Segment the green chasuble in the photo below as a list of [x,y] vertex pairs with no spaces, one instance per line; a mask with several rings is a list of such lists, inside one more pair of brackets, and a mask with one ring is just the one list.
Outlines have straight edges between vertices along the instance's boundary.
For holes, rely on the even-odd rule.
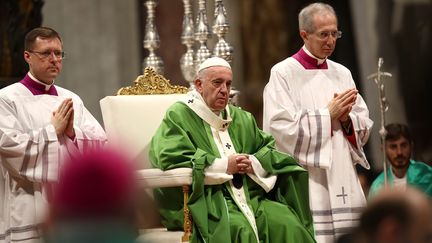
[[[254,155],[269,174],[278,175],[275,185],[268,193],[247,175],[242,176],[244,193],[256,223],[256,231],[234,199],[233,190],[229,182],[218,185],[204,185],[204,170],[213,163],[216,158],[221,158],[209,124],[200,117],[189,107],[187,101],[174,103],[167,111],[166,115],[151,142],[150,155],[153,166],[164,170],[182,167],[193,168],[193,180],[190,198],[188,203],[193,220],[193,231],[191,242],[248,242],[258,242],[254,232],[258,232],[259,242],[291,242],[295,243],[310,242],[315,242],[308,196],[308,173],[290,156],[275,150],[273,138],[259,129],[251,114],[231,105],[227,109],[232,120],[228,125],[228,133],[234,146],[236,153]],[[155,191],[155,197],[159,203],[163,224],[170,230],[183,230],[183,198],[181,188],[164,188]]]
[[[414,160],[410,160],[410,164],[408,168],[407,175],[407,185],[414,187],[424,192],[430,197],[432,197],[432,168],[426,164],[422,162],[418,162]],[[369,192],[369,198],[370,198],[377,194],[384,184],[384,172],[382,172],[373,182]],[[390,167],[387,171],[387,177],[389,182],[388,185],[393,185],[393,174]]]

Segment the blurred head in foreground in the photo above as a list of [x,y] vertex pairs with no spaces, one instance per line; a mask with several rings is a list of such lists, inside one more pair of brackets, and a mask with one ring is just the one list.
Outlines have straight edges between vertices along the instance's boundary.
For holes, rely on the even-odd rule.
[[63,243],[76,242],[86,243],[88,242],[121,243],[133,242],[136,236],[135,217],[135,207],[133,194],[135,190],[134,170],[131,163],[124,155],[111,149],[95,150],[76,156],[64,165],[59,178],[59,184],[54,188],[52,204],[50,210],[50,215],[47,225],[47,242],[59,242]]
[[409,188],[405,191],[395,189],[382,191],[370,203],[367,208],[361,216],[360,223],[356,238],[356,243],[427,243],[432,242],[432,211],[431,202],[423,193],[412,188]]

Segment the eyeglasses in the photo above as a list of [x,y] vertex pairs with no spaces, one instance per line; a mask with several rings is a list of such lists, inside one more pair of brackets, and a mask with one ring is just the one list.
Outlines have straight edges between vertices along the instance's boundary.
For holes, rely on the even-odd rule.
[[46,59],[54,54],[54,56],[58,59],[65,59],[65,52],[61,51],[47,51],[43,52],[33,51],[29,51],[27,52],[38,54],[38,56],[42,59]]
[[342,31],[320,31],[322,32],[315,33],[319,39],[323,40],[327,40],[329,37],[330,36],[331,36],[336,39],[338,39],[342,37]]

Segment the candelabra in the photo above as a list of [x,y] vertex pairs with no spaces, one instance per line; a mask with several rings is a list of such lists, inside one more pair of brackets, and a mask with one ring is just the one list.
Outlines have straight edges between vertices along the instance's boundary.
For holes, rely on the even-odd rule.
[[150,55],[144,59],[143,64],[143,71],[147,67],[151,67],[155,69],[158,74],[163,74],[163,62],[161,58],[155,54],[155,50],[159,47],[160,39],[154,23],[155,19],[155,9],[157,4],[156,0],[148,0],[144,3],[147,9],[147,16],[145,30],[145,35],[143,43],[144,43],[144,48],[148,49]]
[[194,25],[193,21],[192,8],[190,0],[183,0],[184,6],[183,30],[181,38],[182,42],[186,47],[186,53],[181,57],[180,62],[182,73],[186,81],[190,83],[190,87],[193,87],[193,83],[196,71],[195,72],[194,57],[194,53],[193,46],[195,41],[194,36]]
[[206,8],[206,1],[204,0],[199,0],[199,7],[197,19],[195,37],[196,41],[198,41],[200,45],[199,48],[196,53],[195,63],[195,67],[197,67],[205,60],[211,56],[210,50],[207,47],[207,40],[211,37],[211,33],[210,33],[207,21]]
[[225,37],[230,27],[227,21],[226,12],[224,5],[222,0],[215,0],[215,15],[214,13],[215,20],[213,26],[213,32],[218,36],[218,41],[213,50],[213,55],[223,58],[231,63],[232,59],[233,47],[228,44],[225,40]]
[[[227,20],[227,14],[222,0],[215,0],[214,20],[212,29],[217,37],[217,42],[214,47],[213,51],[213,55],[207,46],[207,42],[212,36],[211,32],[208,25],[206,6],[206,0],[198,0],[198,9],[195,24],[192,7],[193,0],[183,0],[184,10],[184,15],[183,19],[181,40],[182,44],[186,46],[186,51],[182,56],[180,60],[180,67],[184,78],[190,85],[190,89],[194,89],[194,80],[197,68],[202,62],[211,56],[217,56],[223,58],[232,64],[233,48],[225,39],[230,27]],[[163,62],[161,58],[155,54],[155,50],[159,48],[160,40],[155,24],[155,9],[157,4],[157,0],[148,0],[144,3],[147,9],[147,15],[145,29],[144,46],[149,52],[149,56],[144,59],[143,67],[151,67],[155,69],[158,74],[163,74]],[[234,100],[239,91],[232,90],[230,97]],[[196,51],[194,51],[195,42],[197,47]]]

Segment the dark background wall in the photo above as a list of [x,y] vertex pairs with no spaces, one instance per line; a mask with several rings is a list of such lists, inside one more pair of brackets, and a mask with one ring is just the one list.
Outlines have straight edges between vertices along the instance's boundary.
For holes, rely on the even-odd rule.
[[41,25],[42,21],[42,15],[41,11],[43,4],[43,0],[1,0],[0,3],[0,88],[19,80],[24,76],[28,69],[27,65],[23,59],[24,43],[25,34],[30,30]]

